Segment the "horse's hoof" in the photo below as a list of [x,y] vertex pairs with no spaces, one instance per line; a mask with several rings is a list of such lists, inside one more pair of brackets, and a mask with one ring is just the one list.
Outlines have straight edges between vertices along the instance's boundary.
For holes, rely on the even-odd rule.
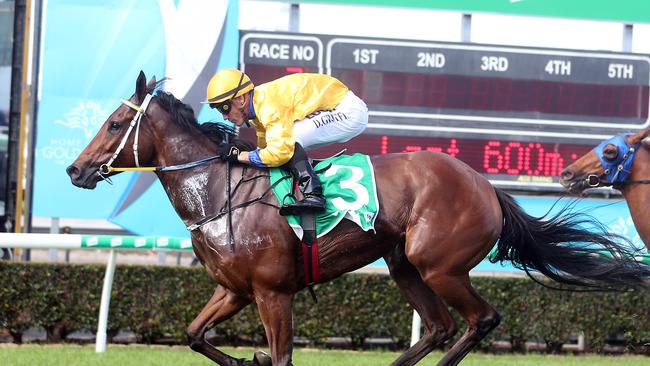
[[254,353],[253,361],[254,365],[265,366],[272,366],[272,360],[270,356],[264,352],[262,351],[258,351]]
[[254,361],[247,360],[242,358],[238,358],[240,359],[235,359],[235,363],[229,363],[229,365],[236,366],[254,366],[258,364]]

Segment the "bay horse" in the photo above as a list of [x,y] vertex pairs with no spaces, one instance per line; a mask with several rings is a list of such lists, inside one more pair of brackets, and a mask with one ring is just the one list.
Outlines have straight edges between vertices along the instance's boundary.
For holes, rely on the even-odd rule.
[[602,142],[563,170],[560,175],[560,183],[569,191],[576,194],[584,194],[586,189],[598,187],[612,186],[620,191],[627,202],[635,227],[646,248],[650,251],[650,137],[650,129],[645,129],[634,133],[614,136]]
[[[509,261],[528,272],[535,270],[560,283],[595,289],[614,289],[644,285],[650,269],[634,260],[626,247],[604,232],[588,231],[580,226],[593,220],[571,213],[543,218],[527,216],[508,194],[495,188],[482,176],[460,161],[448,155],[432,152],[372,156],[381,210],[375,223],[376,232],[365,232],[347,220],[319,240],[320,281],[329,281],[383,257],[402,294],[419,313],[424,323],[424,336],[394,361],[393,365],[412,365],[452,337],[458,330],[446,305],[458,311],[467,323],[467,329],[440,361],[439,365],[457,365],[500,321],[500,315],[472,287],[468,273],[498,244],[493,261]],[[226,207],[226,176],[237,186],[232,193],[232,233],[223,216],[191,231],[193,250],[217,285],[212,297],[187,329],[189,347],[220,365],[291,365],[293,343],[292,304],[296,293],[306,287],[299,241],[284,218],[279,215],[277,200],[268,192],[269,183],[267,170],[234,164],[230,175],[225,162],[215,161],[181,170],[155,170],[178,216],[189,226]],[[106,168],[111,166],[128,167],[139,165],[170,166],[188,163],[214,156],[219,147],[202,132],[191,108],[157,87],[154,77],[148,84],[142,71],[137,79],[134,95],[110,115],[97,134],[66,171],[74,185],[89,189],[116,172]],[[256,351],[252,360],[235,359],[208,343],[204,337],[207,330],[231,317],[254,301],[263,323],[271,355]],[[602,250],[609,252],[608,256],[593,255]],[[130,134],[135,124],[139,134]],[[235,239],[234,250],[229,244],[231,238]]]

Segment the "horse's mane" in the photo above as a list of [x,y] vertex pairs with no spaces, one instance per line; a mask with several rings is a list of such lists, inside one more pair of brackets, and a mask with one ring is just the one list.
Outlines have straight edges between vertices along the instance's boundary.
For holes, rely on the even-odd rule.
[[171,115],[173,120],[182,127],[191,128],[200,128],[197,120],[191,107],[177,99],[173,94],[160,90],[158,90],[155,95],[159,105]]
[[216,143],[220,146],[226,143],[226,136],[228,136],[229,140],[242,151],[251,151],[256,149],[256,145],[250,141],[236,137],[232,128],[221,123],[211,122],[206,122],[199,125],[200,130],[212,141]]
[[203,123],[199,123],[196,118],[192,107],[184,103],[178,99],[172,94],[158,89],[167,78],[157,81],[154,88],[155,95],[159,105],[172,116],[173,121],[185,128],[192,129],[197,129],[201,132],[216,144],[220,146],[226,143],[226,141],[230,141],[242,150],[249,151],[257,148],[252,142],[238,138],[235,133],[234,129],[222,123],[209,122]]

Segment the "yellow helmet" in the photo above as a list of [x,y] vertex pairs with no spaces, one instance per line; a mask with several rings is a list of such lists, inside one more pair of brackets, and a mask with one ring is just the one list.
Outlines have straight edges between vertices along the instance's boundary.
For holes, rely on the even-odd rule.
[[234,69],[221,69],[210,80],[207,87],[207,102],[203,103],[220,103],[242,95],[253,89],[254,86],[249,77],[241,71]]

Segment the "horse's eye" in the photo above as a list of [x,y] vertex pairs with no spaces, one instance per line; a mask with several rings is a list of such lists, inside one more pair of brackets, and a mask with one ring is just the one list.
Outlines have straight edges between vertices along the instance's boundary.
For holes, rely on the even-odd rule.
[[618,157],[618,148],[614,146],[608,146],[604,148],[603,153],[603,157],[606,161],[611,162],[615,162]]
[[114,131],[116,131],[120,129],[121,128],[121,124],[120,123],[115,121],[111,121],[109,125],[109,130]]

